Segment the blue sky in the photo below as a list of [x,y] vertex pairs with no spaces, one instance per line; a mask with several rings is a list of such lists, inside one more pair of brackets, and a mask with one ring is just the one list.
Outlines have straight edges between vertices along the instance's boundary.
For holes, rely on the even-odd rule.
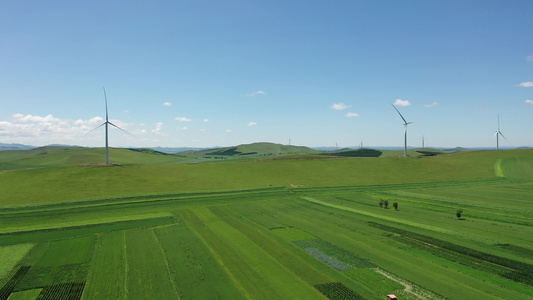
[[0,143],[19,143],[35,145],[60,144],[103,146],[104,128],[85,134],[103,122],[105,115],[103,87],[107,90],[110,120],[133,135],[110,128],[110,145],[116,147],[136,146],[199,147],[226,146],[256,142],[268,142],[312,146],[357,146],[363,141],[365,146],[403,146],[403,122],[392,107],[393,102],[410,124],[408,128],[408,146],[420,146],[423,135],[427,147],[494,147],[498,114],[506,140],[500,139],[500,146],[533,146],[533,1],[197,1],[8,1],[0,1]]

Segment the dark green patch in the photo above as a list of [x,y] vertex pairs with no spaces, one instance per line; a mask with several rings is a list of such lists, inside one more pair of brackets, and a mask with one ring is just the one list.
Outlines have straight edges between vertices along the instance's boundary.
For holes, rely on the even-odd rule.
[[495,246],[501,247],[510,251],[518,255],[529,258],[532,257],[533,257],[533,249],[526,248],[509,244],[496,244]]
[[336,156],[347,157],[378,157],[382,155],[382,151],[371,149],[360,149],[356,150],[350,150],[346,151],[334,152],[322,153],[322,155]]
[[243,152],[237,151],[237,147],[231,147],[229,148],[225,148],[215,151],[208,153],[205,154],[208,155],[225,155],[229,156],[238,155],[242,153]]
[[253,155],[259,153],[257,152],[249,152],[245,153],[240,153],[237,155]]
[[331,300],[352,299],[366,299],[360,295],[340,282],[331,282],[329,283],[318,284],[314,285],[315,288],[329,299]]
[[311,239],[309,240],[304,240],[294,241],[294,243],[303,249],[314,248],[319,250],[325,254],[343,263],[355,268],[372,268],[376,266],[368,260],[360,257],[357,255],[333,245],[319,239]]
[[48,286],[44,287],[41,292],[37,298],[38,300],[53,299],[73,299],[71,300],[81,299],[85,283],[70,282],[68,283],[61,283]]
[[431,151],[427,151],[417,150],[419,151],[415,151],[423,155],[424,156],[435,156],[443,153],[441,152]]
[[129,148],[127,149],[136,152],[142,153],[156,155],[160,155],[171,156],[174,154],[170,154],[162,152],[147,148]]
[[18,283],[26,274],[30,268],[30,266],[21,266],[16,269],[16,271],[12,271],[10,275],[7,276],[10,277],[4,285],[0,287],[0,300],[4,300],[8,299],[11,294]]

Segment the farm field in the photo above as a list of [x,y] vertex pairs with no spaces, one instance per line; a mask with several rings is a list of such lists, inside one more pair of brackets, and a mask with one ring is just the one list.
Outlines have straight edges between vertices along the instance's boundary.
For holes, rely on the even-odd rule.
[[[384,299],[387,294],[396,294],[399,299],[533,299],[533,153],[530,149],[462,153],[422,158],[358,158],[249,161],[206,164],[126,164],[118,166],[60,166],[1,172],[0,180],[0,299],[272,299]],[[385,199],[388,205],[378,204]]]

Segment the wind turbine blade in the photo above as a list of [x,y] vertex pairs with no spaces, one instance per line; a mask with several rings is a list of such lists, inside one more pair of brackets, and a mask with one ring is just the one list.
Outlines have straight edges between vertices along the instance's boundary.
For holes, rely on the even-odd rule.
[[109,124],[122,131],[128,134],[133,136],[132,134],[128,132],[114,124],[110,122],[106,122]]
[[404,124],[409,124],[401,114],[397,108],[392,104],[391,105],[398,113],[404,122]]
[[107,101],[107,97],[105,88],[103,88],[105,98],[106,114],[106,122],[108,122],[108,112]]
[[83,135],[84,136],[85,136],[96,130],[102,126],[106,124],[106,122],[103,123],[90,131]]
[[499,131],[497,132],[506,140],[507,140],[503,134]]

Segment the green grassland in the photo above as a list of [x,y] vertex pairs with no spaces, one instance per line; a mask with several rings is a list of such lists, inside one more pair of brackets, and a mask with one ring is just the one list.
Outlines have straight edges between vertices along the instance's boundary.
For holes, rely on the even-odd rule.
[[[70,298],[75,299],[345,299],[384,299],[387,294],[394,293],[401,299],[525,299],[533,296],[533,150],[483,151],[421,155],[405,158],[386,152],[378,157],[334,157],[305,153],[250,160],[237,160],[213,163],[186,163],[187,158],[143,150],[111,149],[117,165],[93,165],[104,156],[101,149],[51,147],[38,149],[31,153],[0,153],[0,204],[0,299]],[[379,207],[380,200],[388,200],[388,207]],[[229,153],[243,149],[220,149]],[[456,210],[464,211],[460,219],[456,215]]]
[[[59,147],[61,146],[47,146],[29,150],[14,150],[0,151],[0,170],[8,170],[32,168],[73,166],[101,164],[105,162],[105,148]],[[110,162],[117,164],[158,164],[178,162],[184,159],[173,155],[168,155],[151,150],[143,149],[124,149],[110,148]]]

